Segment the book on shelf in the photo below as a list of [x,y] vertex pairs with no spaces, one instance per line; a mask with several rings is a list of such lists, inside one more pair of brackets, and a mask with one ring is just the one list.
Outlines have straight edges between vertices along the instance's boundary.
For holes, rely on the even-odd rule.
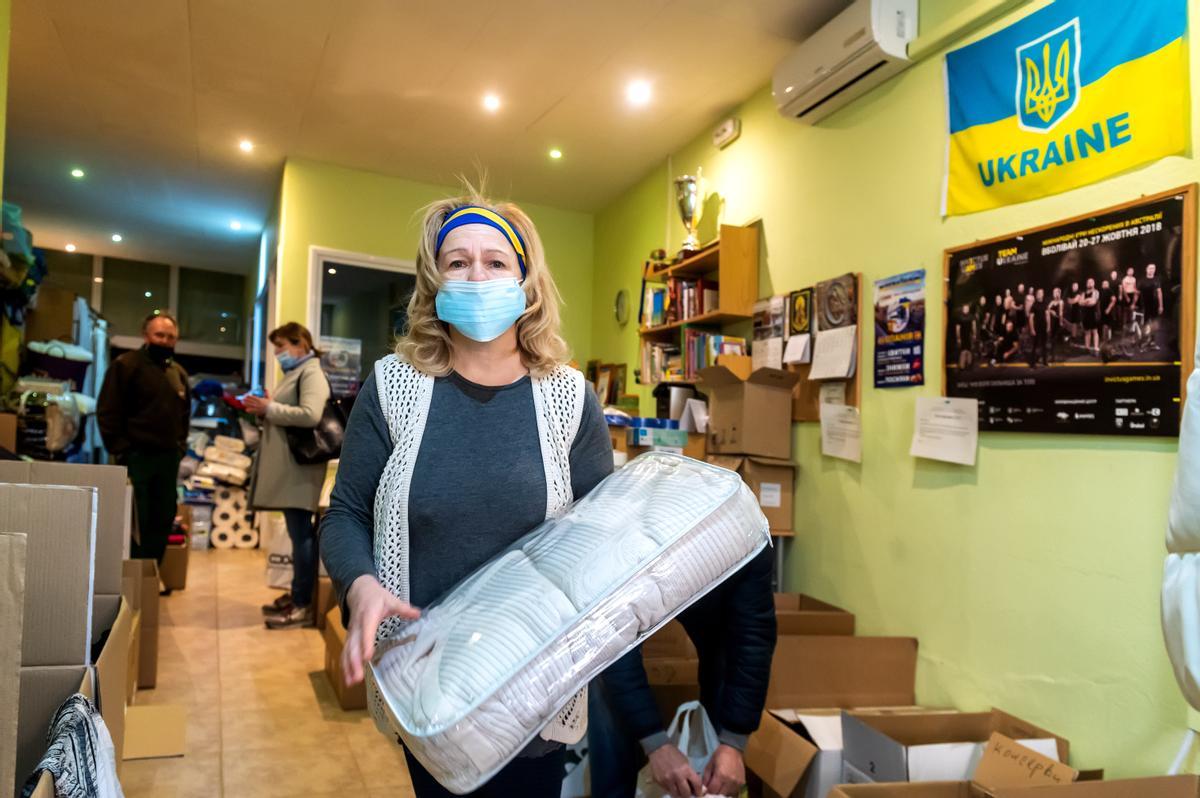
[[667,323],[666,318],[668,303],[667,288],[661,285],[646,284],[642,304],[642,316],[639,321],[641,328],[659,326]]

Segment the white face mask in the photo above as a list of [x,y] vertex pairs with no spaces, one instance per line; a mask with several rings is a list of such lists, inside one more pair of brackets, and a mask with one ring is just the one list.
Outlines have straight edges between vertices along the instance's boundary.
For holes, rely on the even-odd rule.
[[517,278],[501,278],[486,281],[447,280],[441,286],[436,297],[436,307],[438,318],[456,328],[465,336],[479,342],[488,342],[500,336],[510,328],[526,310],[527,297]]

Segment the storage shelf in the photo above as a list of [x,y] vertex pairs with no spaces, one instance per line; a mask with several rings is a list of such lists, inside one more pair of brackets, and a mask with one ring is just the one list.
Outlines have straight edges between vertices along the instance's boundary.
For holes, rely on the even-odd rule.
[[751,319],[752,316],[715,311],[668,324],[639,329],[640,336],[653,336],[676,331],[683,326],[692,325],[718,325]]
[[710,244],[677,264],[650,275],[648,279],[663,280],[673,277],[701,276],[719,269],[719,240]]

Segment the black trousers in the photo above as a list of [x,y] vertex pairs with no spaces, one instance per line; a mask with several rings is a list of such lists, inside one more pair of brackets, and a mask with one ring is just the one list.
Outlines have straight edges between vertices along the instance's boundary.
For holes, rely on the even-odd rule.
[[178,452],[147,452],[133,451],[125,455],[123,462],[127,469],[133,488],[140,542],[133,544],[132,553],[133,558],[152,558],[161,562],[167,543],[167,539],[172,530],[177,506],[177,475],[181,457]]
[[[565,764],[565,747],[560,746],[550,753],[539,757],[519,757],[515,759],[478,790],[468,794],[468,798],[557,798],[561,795]],[[416,798],[456,798],[454,794],[439,784],[406,749],[405,754]]]

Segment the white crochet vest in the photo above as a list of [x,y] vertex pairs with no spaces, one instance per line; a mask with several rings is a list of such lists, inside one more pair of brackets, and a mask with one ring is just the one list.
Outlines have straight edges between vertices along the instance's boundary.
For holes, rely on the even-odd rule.
[[[374,509],[374,557],[381,584],[400,599],[409,602],[409,490],[430,407],[435,381],[394,354],[376,362],[375,375],[381,409],[394,447],[384,469],[376,493]],[[532,378],[532,389],[545,476],[547,501],[545,518],[561,515],[573,501],[569,453],[580,425],[587,388],[581,372],[561,365],[544,378]],[[570,743],[578,742],[586,729],[586,688],[569,703],[542,734],[543,738]],[[382,700],[369,681],[368,707],[380,730],[388,731]],[[403,619],[389,618],[382,621],[376,635],[377,645],[403,627]]]

